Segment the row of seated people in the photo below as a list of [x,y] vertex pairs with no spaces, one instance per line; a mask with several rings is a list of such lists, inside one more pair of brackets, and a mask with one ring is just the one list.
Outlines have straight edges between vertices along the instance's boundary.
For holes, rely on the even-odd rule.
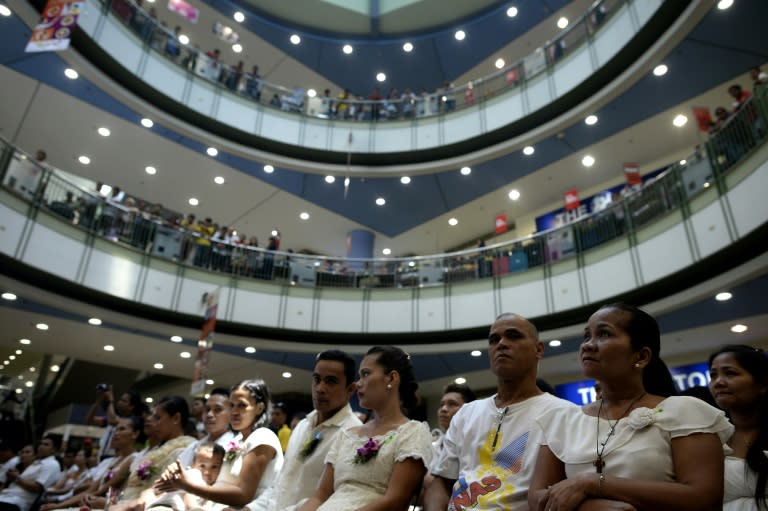
[[[205,438],[197,440],[183,433],[189,410],[182,397],[160,399],[143,426],[137,417],[119,418],[111,442],[117,456],[106,461],[112,468],[84,492],[58,504],[44,504],[43,511],[85,503],[92,508],[103,508],[107,498],[116,498],[111,507],[123,511],[155,507],[174,510],[235,508],[313,511],[376,509],[404,511],[417,504],[427,510],[605,510],[609,509],[756,510],[765,508],[768,440],[768,356],[760,349],[739,345],[724,346],[710,355],[710,390],[719,409],[695,397],[678,396],[671,375],[659,355],[661,344],[658,325],[653,317],[636,307],[616,302],[599,308],[588,320],[579,353],[582,374],[600,384],[596,401],[581,408],[540,390],[535,379],[544,348],[534,324],[517,314],[501,314],[491,326],[488,339],[490,369],[497,379],[496,394],[476,401],[461,388],[446,388],[437,413],[445,434],[434,442],[425,423],[409,419],[407,411],[416,405],[418,388],[410,356],[399,347],[373,347],[366,353],[355,375],[355,361],[338,349],[319,353],[313,369],[311,387],[314,409],[294,429],[284,455],[278,436],[267,426],[271,403],[267,384],[258,378],[213,391],[205,404]],[[0,495],[5,510],[28,511],[16,498],[19,493],[40,491],[55,479],[32,477],[34,465],[17,475]],[[363,424],[348,404],[353,392],[371,416]],[[59,465],[52,460],[53,442],[43,439],[38,464]],[[144,432],[150,441],[138,454],[135,447]]]

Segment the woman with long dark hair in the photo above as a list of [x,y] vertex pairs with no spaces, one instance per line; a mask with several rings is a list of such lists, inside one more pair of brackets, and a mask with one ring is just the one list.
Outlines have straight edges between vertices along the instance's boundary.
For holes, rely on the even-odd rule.
[[724,511],[754,511],[768,509],[766,486],[768,478],[768,355],[762,350],[744,345],[727,345],[712,354],[709,359],[711,381],[709,387],[717,403],[726,412],[736,430],[726,443]]

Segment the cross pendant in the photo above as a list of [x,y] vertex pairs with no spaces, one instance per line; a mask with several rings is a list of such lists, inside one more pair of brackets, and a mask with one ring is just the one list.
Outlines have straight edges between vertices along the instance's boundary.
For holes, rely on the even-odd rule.
[[602,460],[602,456],[598,456],[596,460],[592,463],[596,467],[596,471],[598,474],[602,474],[603,468],[605,465],[604,461]]

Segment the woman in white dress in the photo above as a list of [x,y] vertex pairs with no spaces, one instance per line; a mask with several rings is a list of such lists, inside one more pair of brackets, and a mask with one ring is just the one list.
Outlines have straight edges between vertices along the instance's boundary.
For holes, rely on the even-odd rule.
[[696,398],[674,396],[675,388],[667,367],[660,358],[660,331],[654,318],[636,307],[618,303],[602,307],[590,317],[580,350],[582,373],[600,382],[600,400],[581,408],[559,408],[543,414],[537,421],[544,433],[545,443],[541,446],[529,492],[529,506],[533,510],[572,511],[592,511],[609,509],[696,511],[720,509],[723,493],[723,461],[722,442],[732,434],[733,429],[722,412]]
[[432,456],[431,435],[425,423],[408,420],[401,407],[410,408],[416,404],[416,384],[409,355],[395,347],[374,347],[368,351],[360,366],[357,385],[360,405],[373,411],[371,417],[365,424],[342,431],[336,438],[326,458],[326,467],[316,493],[300,508],[300,511],[377,511],[403,511],[407,509],[425,474]]
[[277,436],[266,426],[270,416],[270,394],[264,381],[260,379],[244,380],[233,387],[229,398],[231,410],[230,415],[230,425],[237,434],[232,442],[226,448],[225,460],[220,473],[214,485],[210,486],[201,479],[194,477],[177,462],[166,470],[161,479],[155,486],[160,491],[182,490],[214,502],[221,504],[220,508],[232,507],[239,508],[248,504],[251,511],[256,511],[267,508],[270,502],[270,494],[269,489],[283,465],[283,453]]
[[728,345],[711,354],[709,361],[711,381],[709,387],[718,405],[725,410],[735,427],[735,431],[726,443],[724,511],[754,511],[768,509],[768,501],[766,493],[766,482],[768,478],[768,355],[759,349],[743,345]]

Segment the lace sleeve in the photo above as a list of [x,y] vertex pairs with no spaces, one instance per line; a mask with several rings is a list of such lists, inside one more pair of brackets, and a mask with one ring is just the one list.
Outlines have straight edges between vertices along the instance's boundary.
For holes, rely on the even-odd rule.
[[400,462],[406,459],[411,458],[421,460],[426,468],[429,467],[433,457],[432,440],[428,426],[424,423],[416,421],[412,421],[397,435],[397,449],[395,457],[395,462]]

